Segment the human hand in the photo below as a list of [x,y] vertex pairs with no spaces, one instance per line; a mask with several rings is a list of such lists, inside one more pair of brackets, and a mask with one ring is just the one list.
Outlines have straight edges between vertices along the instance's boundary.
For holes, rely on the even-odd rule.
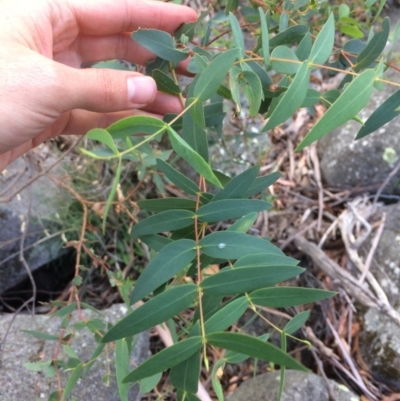
[[168,112],[178,112],[182,109],[178,98],[157,92],[156,85],[153,79],[134,72],[99,69],[80,69],[82,63],[95,62],[112,59],[123,59],[141,65],[155,56],[131,40],[130,32],[142,28],[154,28],[172,33],[183,23],[197,20],[195,11],[184,6],[148,0],[0,0],[0,172],[13,160],[44,141],[61,134],[83,134],[93,127],[104,127],[121,118],[138,113],[164,114]]

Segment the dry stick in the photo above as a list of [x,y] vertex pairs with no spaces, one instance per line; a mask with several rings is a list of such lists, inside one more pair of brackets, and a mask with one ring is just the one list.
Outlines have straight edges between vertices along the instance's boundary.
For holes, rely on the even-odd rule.
[[337,345],[340,349],[342,353],[343,357],[349,366],[352,373],[356,379],[356,384],[363,390],[364,394],[368,396],[370,400],[377,400],[374,394],[370,392],[370,391],[366,386],[355,365],[352,359],[342,341],[342,340],[337,332],[328,318],[324,318],[331,331],[334,337]]
[[400,169],[400,161],[396,166],[390,173],[386,178],[382,184],[379,188],[374,198],[374,204],[376,204],[380,196],[385,188],[389,183],[391,179],[395,176]]
[[369,289],[365,287],[354,277],[329,258],[323,251],[319,249],[317,245],[308,241],[302,235],[297,235],[294,239],[295,245],[302,251],[310,256],[317,267],[329,276],[339,281],[346,291],[357,299],[361,304],[370,308],[374,308],[385,314],[389,317],[400,327],[400,314],[389,304],[384,303],[373,294]]
[[383,212],[382,218],[376,234],[372,242],[371,247],[366,260],[364,264],[364,269],[361,276],[360,275],[359,282],[362,284],[366,277],[369,272],[372,261],[374,255],[382,235],[386,220],[386,214],[387,213]]
[[13,198],[23,190],[33,183],[35,181],[42,176],[46,174],[54,167],[58,164],[69,154],[78,146],[83,139],[85,137],[81,137],[59,158],[53,163],[49,166],[33,177],[24,184],[10,195],[4,198],[0,198],[0,203],[6,203],[10,202]]
[[319,162],[316,149],[316,145],[314,144],[310,149],[310,154],[312,162],[314,166],[314,174],[318,189],[318,199],[319,203],[318,216],[318,220],[317,231],[320,232],[321,230],[322,221],[322,217],[324,209],[324,205],[323,194],[324,193],[323,188],[320,169]]

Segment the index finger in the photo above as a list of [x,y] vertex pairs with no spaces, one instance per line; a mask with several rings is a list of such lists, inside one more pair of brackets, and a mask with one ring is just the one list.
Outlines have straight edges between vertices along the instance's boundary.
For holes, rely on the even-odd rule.
[[69,0],[69,4],[74,15],[81,32],[88,35],[105,35],[133,31],[139,28],[151,28],[166,31],[172,33],[183,23],[197,21],[197,13],[192,9],[188,7],[171,3],[165,3],[161,1],[147,0]]

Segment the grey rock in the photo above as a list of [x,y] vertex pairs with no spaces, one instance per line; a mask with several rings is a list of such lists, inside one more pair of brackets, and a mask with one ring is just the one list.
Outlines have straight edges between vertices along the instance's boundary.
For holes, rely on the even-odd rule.
[[[351,189],[357,187],[365,187],[370,192],[374,193],[384,181],[393,168],[395,163],[390,163],[384,160],[384,155],[390,147],[395,152],[394,159],[400,157],[400,118],[393,120],[375,132],[357,141],[354,140],[361,125],[352,120],[321,139],[317,145],[320,162],[321,172],[326,185],[340,189]],[[396,88],[387,84],[382,91],[375,91],[367,107],[360,113],[360,117],[364,120],[392,94]],[[400,187],[395,185],[400,178],[399,172],[384,189],[383,194],[400,194]],[[391,79],[391,74],[386,78]]]
[[[52,237],[52,233],[59,230],[60,225],[56,220],[56,213],[69,202],[57,186],[49,178],[41,177],[30,186],[23,190],[10,201],[6,202],[7,198],[18,188],[22,187],[29,179],[37,173],[32,164],[27,160],[20,158],[10,165],[0,176],[0,295],[9,289],[20,283],[28,277],[26,266],[20,260],[20,252],[21,240],[25,231],[23,246],[24,250],[24,258],[32,273],[47,265],[66,253],[62,248],[63,244],[59,236]],[[61,166],[55,174],[60,175]]]
[[[323,378],[315,374],[291,370],[287,370],[283,393],[282,397],[282,401],[329,401],[330,399],[327,385]],[[232,395],[228,397],[228,401],[262,401],[266,400],[271,401],[278,400],[279,387],[280,383],[280,372],[276,372],[263,374],[252,379],[245,381]],[[361,399],[346,387],[331,380],[328,380],[336,401],[358,401]]]
[[[57,380],[55,376],[48,377],[42,372],[34,372],[28,370],[22,365],[26,362],[47,361],[52,359],[56,348],[56,343],[39,339],[25,333],[21,330],[32,330],[43,331],[55,335],[60,335],[61,323],[60,318],[52,318],[42,315],[18,315],[15,319],[0,354],[0,399],[4,401],[39,400],[43,399],[47,400],[50,394],[57,389]],[[113,364],[114,358],[114,351],[110,346],[108,352],[102,353],[93,366],[86,377],[79,379],[77,386],[72,392],[71,397],[75,397],[77,401],[119,401]],[[69,347],[75,351],[81,361],[89,361],[97,345],[91,332],[85,328],[76,332]],[[115,305],[107,310],[101,312],[103,317],[90,310],[82,310],[82,318],[86,320],[93,319],[100,319],[106,322],[114,322],[124,316],[127,310],[124,305]],[[136,345],[131,356],[131,360],[138,364],[149,356],[149,334],[145,332],[137,336]],[[13,315],[2,314],[0,318],[0,341],[3,341],[7,328],[13,319]],[[140,395],[136,384],[131,390],[129,397],[129,401],[140,401]],[[60,368],[61,379],[64,387],[71,374]],[[78,312],[73,312],[70,325],[79,321]],[[68,358],[61,347],[58,359]],[[104,383],[102,379],[111,373],[109,384]]]
[[[364,315],[364,326],[361,335],[360,349],[364,359],[370,367],[373,373],[381,380],[400,388],[400,339],[399,335],[400,329],[391,319],[373,309],[369,309]],[[386,294],[391,305],[400,313],[400,299],[399,295],[400,287],[400,203],[381,207],[376,214],[377,219],[386,212],[386,221],[370,270]],[[361,251],[361,255],[365,258],[369,251],[372,239],[369,239]]]

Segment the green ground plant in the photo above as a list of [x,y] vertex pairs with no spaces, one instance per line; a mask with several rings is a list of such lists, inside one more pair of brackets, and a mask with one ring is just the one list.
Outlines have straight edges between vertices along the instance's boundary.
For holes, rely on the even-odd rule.
[[[400,86],[384,79],[384,73],[392,64],[393,49],[400,34],[399,25],[394,30],[389,48],[383,55],[391,34],[388,18],[375,24],[385,2],[359,2],[351,6],[306,0],[270,2],[252,1],[239,7],[238,0],[228,0],[223,11],[202,12],[198,22],[182,25],[174,36],[157,30],[141,29],[132,34],[132,39],[153,52],[158,58],[146,66],[146,73],[156,80],[159,91],[180,96],[184,110],[178,115],[168,115],[162,120],[146,116],[135,116],[123,119],[104,129],[92,129],[86,137],[103,144],[99,151],[81,149],[85,154],[97,160],[113,161],[117,164],[115,179],[108,198],[103,227],[117,190],[124,163],[138,163],[144,176],[150,167],[161,189],[164,181],[173,184],[186,194],[186,198],[161,198],[141,200],[138,205],[148,216],[133,227],[130,235],[147,245],[153,256],[135,283],[125,282],[119,289],[131,312],[112,328],[94,330],[99,347],[92,359],[97,357],[107,343],[116,342],[116,376],[121,400],[127,401],[129,388],[135,382],[140,382],[142,390],[150,391],[157,383],[164,371],[169,370],[169,379],[176,390],[178,400],[195,400],[202,364],[209,370],[218,399],[223,401],[223,393],[215,372],[227,363],[238,363],[251,356],[280,366],[283,380],[286,368],[307,370],[301,363],[286,353],[286,338],[291,337],[307,320],[309,312],[298,313],[283,329],[273,327],[281,333],[281,350],[271,344],[267,337],[257,338],[235,331],[226,331],[250,308],[257,315],[259,307],[283,308],[310,303],[333,296],[332,292],[314,289],[277,285],[302,273],[297,261],[287,256],[267,239],[247,234],[259,212],[270,209],[272,204],[260,199],[260,194],[280,177],[278,173],[259,177],[259,166],[253,166],[231,179],[229,171],[215,171],[209,157],[209,136],[224,136],[225,101],[235,102],[237,114],[245,109],[251,118],[261,113],[267,120],[262,132],[274,129],[286,121],[300,108],[322,104],[327,110],[304,138],[296,150],[302,150],[352,118],[361,123],[357,139],[369,134],[400,114],[400,91],[395,92],[364,123],[357,115],[367,104],[375,88],[379,90],[385,84]],[[130,351],[134,337],[141,332],[174,319],[179,322],[174,345],[154,355],[134,369],[130,371]],[[345,73],[339,88],[322,93],[311,87],[311,77],[318,68],[331,75]],[[195,75],[189,87],[181,88],[177,76],[178,63],[189,58],[188,70]],[[90,364],[78,360],[61,399],[67,399],[77,380]],[[197,175],[196,181],[189,178],[168,161],[171,154],[185,161]],[[227,349],[224,357],[212,367],[208,366],[207,347]],[[244,30],[256,39],[256,46],[251,49],[245,47]],[[159,142],[164,135],[169,139],[170,149],[160,151]],[[216,274],[208,275],[204,269],[216,264],[222,267]],[[237,220],[225,230],[216,229],[218,223]],[[182,318],[180,314],[190,308],[195,311],[190,319]],[[132,304],[143,302],[133,311]]]

